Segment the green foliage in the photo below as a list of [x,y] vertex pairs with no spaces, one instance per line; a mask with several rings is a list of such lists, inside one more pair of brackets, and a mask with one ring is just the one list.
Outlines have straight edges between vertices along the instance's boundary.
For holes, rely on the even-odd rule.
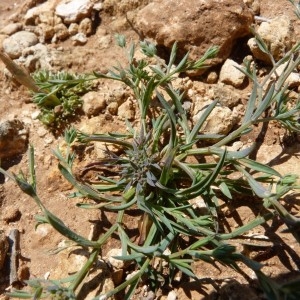
[[90,81],[95,78],[87,75],[77,75],[64,72],[53,73],[49,71],[38,71],[33,74],[34,83],[40,88],[38,92],[33,93],[33,102],[37,104],[41,111],[39,118],[42,123],[55,130],[65,126],[71,118],[74,118],[79,109],[82,107],[82,103],[81,96],[90,90],[91,90],[92,86]]
[[[81,270],[66,281],[60,282],[28,281],[33,290],[33,294],[17,291],[11,295],[21,298],[32,297],[36,299],[55,294],[58,299],[75,299],[86,276],[97,259],[102,246],[114,234],[118,235],[122,245],[122,254],[116,259],[134,262],[137,272],[118,286],[94,299],[106,299],[124,290],[124,299],[130,299],[139,283],[144,280],[155,291],[164,283],[171,283],[178,270],[198,281],[191,263],[202,260],[213,265],[217,262],[241,272],[238,261],[255,272],[267,297],[274,299],[295,290],[295,284],[278,285],[264,275],[261,270],[262,265],[250,259],[237,251],[230,241],[276,216],[280,217],[299,242],[299,220],[287,211],[278,200],[296,187],[297,176],[291,175],[283,176],[270,167],[248,158],[256,145],[239,151],[228,151],[225,147],[252,130],[253,126],[261,122],[277,121],[291,131],[299,130],[297,119],[299,104],[291,108],[289,101],[289,91],[286,86],[286,78],[299,64],[299,45],[295,46],[280,62],[275,62],[272,70],[261,83],[256,76],[256,69],[247,62],[242,70],[254,84],[242,124],[227,136],[213,136],[215,142],[211,145],[211,135],[199,133],[212,110],[219,105],[217,100],[213,101],[195,124],[191,124],[182,103],[185,96],[173,87],[172,82],[178,73],[205,67],[205,61],[217,54],[217,48],[211,47],[197,62],[190,62],[187,54],[175,67],[177,44],[172,49],[167,64],[156,55],[156,46],[144,41],[140,46],[145,58],[135,60],[136,47],[130,44],[127,49],[125,37],[116,36],[118,44],[127,51],[128,67],[116,66],[107,74],[95,72],[92,78],[103,78],[120,81],[132,89],[139,108],[139,124],[135,127],[127,123],[128,130],[126,134],[114,133],[88,135],[71,128],[65,132],[65,140],[68,146],[66,152],[58,148],[55,152],[61,173],[78,190],[72,195],[85,199],[76,205],[84,209],[99,209],[117,214],[117,221],[96,241],[90,241],[69,228],[46,208],[38,196],[32,148],[30,148],[30,172],[28,180],[24,174],[12,175],[0,169],[4,173],[14,179],[22,190],[33,198],[42,211],[42,215],[37,218],[38,224],[48,223],[64,236],[78,245],[90,249],[89,259]],[[62,74],[54,78],[48,73],[41,73],[35,79],[41,89],[49,92],[35,95],[35,101],[41,106],[50,110],[63,103],[63,99],[74,98],[85,89],[85,79]],[[220,232],[219,199],[223,197],[234,201],[238,194],[259,198],[264,208],[259,216],[229,233]],[[79,181],[73,172],[74,157],[73,143],[87,144],[91,142],[103,142],[106,157],[88,166],[89,170],[94,166],[103,171],[97,175],[97,182],[86,182],[83,177]],[[127,210],[135,210],[140,214],[141,220],[139,235],[135,241],[130,238],[126,220]],[[206,212],[193,207],[192,200],[201,197],[207,206]],[[151,114],[151,103],[155,98],[159,104],[157,117]],[[283,62],[288,62],[287,68],[273,80],[277,69]],[[155,264],[157,260],[168,263],[169,272],[165,273],[161,264]],[[260,47],[271,56],[265,44],[257,37]],[[60,102],[47,101],[53,94]],[[239,178],[232,179],[231,173],[239,174]],[[112,151],[109,145],[114,145],[119,151]],[[210,146],[205,146],[205,140],[210,141]],[[154,58],[157,64],[151,64]],[[115,171],[108,172],[108,168]]]

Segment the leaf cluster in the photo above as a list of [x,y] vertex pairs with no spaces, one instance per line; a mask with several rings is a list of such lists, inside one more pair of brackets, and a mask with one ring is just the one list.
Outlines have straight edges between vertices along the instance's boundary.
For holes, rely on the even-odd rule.
[[33,93],[33,102],[39,107],[41,111],[38,119],[45,125],[51,128],[56,129],[65,126],[71,118],[73,118],[82,106],[81,96],[92,89],[91,79],[95,79],[88,75],[81,75],[71,74],[65,71],[54,73],[47,70],[39,70],[34,73],[33,77],[35,84],[39,87],[39,91]]

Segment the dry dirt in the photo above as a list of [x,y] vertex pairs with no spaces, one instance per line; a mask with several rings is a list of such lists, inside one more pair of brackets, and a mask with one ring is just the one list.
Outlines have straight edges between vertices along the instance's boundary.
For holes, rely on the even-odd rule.
[[[60,217],[69,226],[84,236],[88,236],[95,224],[101,229],[109,225],[115,217],[111,215],[105,216],[96,211],[83,211],[75,206],[76,200],[66,198],[71,188],[58,172],[56,160],[53,156],[51,151],[61,142],[61,138],[55,137],[45,129],[37,119],[33,121],[29,116],[38,109],[30,101],[30,97],[26,89],[7,80],[1,72],[0,76],[0,121],[21,116],[28,121],[27,125],[30,129],[30,143],[35,147],[36,169],[38,177],[38,189],[40,197],[49,210]],[[31,278],[43,278],[46,274],[50,274],[50,278],[59,278],[66,275],[69,271],[66,256],[60,255],[49,255],[49,250],[56,248],[63,238],[51,228],[44,225],[35,230],[35,218],[40,212],[34,201],[22,193],[12,181],[4,181],[4,177],[0,176],[0,227],[7,234],[12,229],[18,229],[21,233],[21,253],[20,266],[24,272],[22,280],[28,277],[25,271],[28,266]],[[251,273],[246,270],[247,276],[242,276],[231,270],[220,265],[218,269],[204,263],[195,263],[196,274],[201,278],[208,277],[216,282],[215,288],[210,284],[200,285],[194,282],[190,283],[185,279],[174,288],[180,300],[191,299],[264,299]],[[300,247],[293,237],[287,233],[282,233],[283,225],[275,221],[255,229],[257,234],[264,234],[272,240],[271,245],[263,246],[250,253],[251,257],[265,264],[263,271],[280,282],[288,278],[300,276]],[[120,50],[111,42],[108,48],[101,49],[97,48],[97,32],[85,46],[75,47],[68,40],[59,44],[70,52],[70,60],[60,67],[78,72],[88,72],[94,70],[105,70],[114,64],[116,60],[122,61],[123,57]],[[300,168],[298,156],[300,148],[296,139],[282,144],[284,132],[277,128],[268,128],[264,138],[260,141],[263,145],[257,155],[257,159],[264,163],[269,163],[282,173],[295,173],[300,175]],[[246,223],[259,213],[257,203],[249,202],[249,199],[241,199],[232,204],[231,210],[224,213],[224,229],[228,230]],[[261,0],[261,15],[270,18],[283,14],[287,14],[294,20],[297,32],[299,32],[299,23],[294,16],[291,7],[286,0]],[[117,16],[113,19],[107,14],[103,14],[100,29],[110,32],[117,31],[126,35],[128,39],[138,40],[136,33],[123,23],[123,18]],[[9,18],[11,14],[18,10],[23,0],[0,2],[0,27],[9,23]],[[27,171],[28,156],[24,155],[2,162],[2,166],[11,172],[17,172],[21,169]],[[123,123],[115,117],[112,122],[107,123],[99,128],[99,132],[117,131]],[[298,214],[300,203],[300,197],[292,196],[285,200],[292,212]],[[0,296],[8,287],[8,271],[2,270],[0,274]],[[112,240],[103,248],[103,253],[119,244],[117,240]],[[74,125],[79,128],[87,121],[83,118]],[[132,227],[136,225],[136,218],[131,216]],[[163,293],[165,296],[172,287],[165,287]],[[233,53],[239,54],[239,44]],[[241,247],[240,241],[236,240],[237,247]],[[256,136],[247,137],[254,140]],[[5,68],[0,64],[1,71]]]

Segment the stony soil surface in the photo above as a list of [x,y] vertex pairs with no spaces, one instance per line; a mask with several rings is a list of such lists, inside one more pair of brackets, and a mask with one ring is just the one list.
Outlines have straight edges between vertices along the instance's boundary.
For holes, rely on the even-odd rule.
[[[15,119],[21,120],[25,127],[20,129],[22,134],[28,134],[29,143],[35,147],[36,167],[39,194],[47,208],[62,219],[69,226],[84,236],[88,236],[113,222],[115,216],[94,211],[83,211],[75,207],[76,199],[68,199],[67,196],[71,189],[70,185],[63,179],[57,168],[57,162],[51,151],[62,142],[62,138],[49,132],[37,119],[38,109],[30,100],[30,96],[27,90],[13,81],[0,61],[0,123]],[[35,230],[35,216],[41,213],[33,201],[19,190],[14,183],[0,175],[0,228],[4,231],[0,235],[2,251],[6,247],[4,240],[12,229],[17,229],[21,232],[19,278],[20,282],[29,278],[60,278],[77,270],[84,260],[84,253],[70,255],[66,252],[50,256],[49,252],[65,242],[50,226],[40,226]],[[139,37],[125,17],[125,12],[132,16],[150,1],[103,1],[103,6],[99,13],[101,19],[94,22],[95,28],[86,30],[86,43],[72,39],[71,35],[65,37],[59,36],[58,31],[48,39],[45,27],[40,26],[46,40],[44,44],[55,59],[43,61],[46,67],[48,62],[54,70],[64,70],[87,73],[97,69],[104,72],[118,61],[123,62],[125,58],[122,52],[114,43],[114,34],[118,32],[126,35],[128,40],[138,41]],[[212,278],[217,285],[206,284],[200,285],[183,278],[176,286],[167,286],[157,295],[158,299],[171,299],[173,292],[179,300],[192,299],[264,299],[257,285],[253,274],[239,275],[235,272],[220,265],[218,270],[205,263],[197,262],[194,267],[199,278]],[[300,247],[290,234],[281,232],[285,227],[275,221],[255,229],[255,233],[268,236],[270,240],[266,245],[258,246],[248,254],[265,265],[263,270],[266,274],[279,281],[299,276],[300,260]],[[118,101],[124,91],[122,86],[107,81],[99,82],[97,93],[102,94],[102,106],[97,113],[89,113],[88,109],[74,124],[75,127],[90,132],[96,130],[99,134],[124,128],[124,117],[134,120],[134,99]],[[283,174],[290,173],[300,174],[299,153],[300,147],[297,139],[287,138],[286,131],[272,124],[267,128],[257,127],[242,143],[247,144],[256,140],[261,146],[256,156],[259,161],[271,165]],[[192,101],[198,96],[209,98],[212,92],[219,97],[226,92],[226,100],[231,97],[234,104],[229,104],[229,116],[225,115],[225,119],[231,118],[237,122],[242,107],[246,100],[251,87],[245,82],[236,89],[231,86],[218,93],[219,87],[217,83],[221,67],[217,66],[209,77],[186,79],[182,80],[189,86],[188,95]],[[25,24],[27,10],[44,1],[26,1],[16,0],[0,2],[0,29],[14,23]],[[230,211],[224,211],[224,231],[246,223],[259,213],[256,203],[249,203],[249,199],[241,199],[235,203]],[[299,41],[300,25],[293,13],[292,8],[286,0],[261,0],[259,16],[270,19],[280,16],[287,16],[292,22],[295,29],[295,36]],[[20,153],[7,158],[3,149],[1,166],[11,172],[26,171],[28,160],[26,153],[20,145]],[[250,52],[245,37],[232,46],[230,58],[238,62]],[[5,264],[0,273],[0,296],[9,288],[8,271]],[[297,214],[300,206],[299,197],[294,195],[285,200],[291,212]],[[104,271],[97,277],[107,290],[113,285],[108,272]],[[119,247],[118,240],[112,240],[103,248],[103,256],[107,256],[108,250]],[[22,61],[30,69],[42,66],[40,60],[27,60]],[[137,222],[134,216],[130,216],[129,221],[134,228]],[[4,41],[10,34],[0,34],[0,41]],[[86,155],[80,163],[84,165],[90,159]],[[238,239],[235,244],[241,249],[241,243]],[[87,299],[88,292],[80,299]],[[232,118],[232,111],[236,112],[236,117]],[[139,294],[135,299],[144,299]],[[256,139],[261,131],[265,133]],[[30,26],[36,26],[28,21]],[[97,151],[96,146],[91,151]],[[5,299],[4,294],[0,299]],[[206,83],[211,80],[211,84]]]

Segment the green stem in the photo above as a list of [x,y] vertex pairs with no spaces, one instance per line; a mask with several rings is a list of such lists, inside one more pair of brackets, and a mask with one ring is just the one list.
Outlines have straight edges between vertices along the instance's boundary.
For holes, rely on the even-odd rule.
[[93,264],[97,258],[100,250],[98,247],[98,249],[94,249],[89,257],[89,258],[85,264],[82,268],[77,274],[76,278],[74,279],[72,283],[69,287],[70,290],[75,291],[82,282],[88,273]]

